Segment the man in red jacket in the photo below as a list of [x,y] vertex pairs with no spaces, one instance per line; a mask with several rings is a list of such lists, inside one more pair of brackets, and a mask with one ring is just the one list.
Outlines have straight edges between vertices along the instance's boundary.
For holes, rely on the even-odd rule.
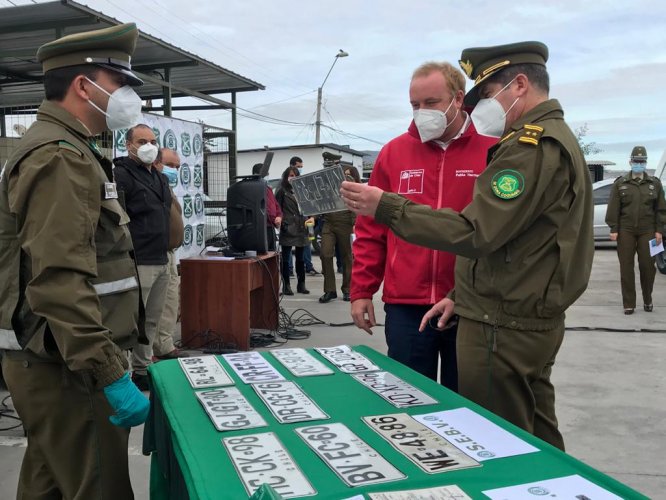
[[[270,186],[266,184],[265,198],[267,215],[267,242],[269,251],[276,251],[276,236],[275,229],[280,227],[282,220],[282,211],[278,203]],[[260,175],[263,163],[258,163],[253,166],[252,173],[254,175]]]
[[[360,216],[356,221],[351,292],[351,313],[356,325],[370,334],[376,323],[372,297],[384,281],[383,298],[386,315],[385,333],[390,357],[436,381],[440,356],[442,361],[440,382],[448,388],[457,391],[456,326],[453,322],[442,332],[429,326],[419,333],[421,320],[427,311],[454,288],[455,255],[410,244],[398,238],[383,225],[377,224],[372,218]],[[417,68],[412,77],[409,92],[414,118],[407,132],[389,142],[382,149],[374,166],[369,183],[389,192],[398,193],[416,202],[436,208],[448,207],[460,211],[471,201],[475,179],[485,167],[487,150],[497,139],[478,135],[464,109],[465,78],[458,69],[447,63],[429,62]]]

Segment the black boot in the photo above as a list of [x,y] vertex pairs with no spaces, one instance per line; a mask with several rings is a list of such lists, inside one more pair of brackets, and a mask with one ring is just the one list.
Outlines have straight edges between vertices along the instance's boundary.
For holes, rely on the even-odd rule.
[[303,294],[308,294],[311,292],[310,291],[306,289],[304,281],[299,281],[297,284],[297,292]]
[[289,282],[283,282],[283,295],[294,295]]

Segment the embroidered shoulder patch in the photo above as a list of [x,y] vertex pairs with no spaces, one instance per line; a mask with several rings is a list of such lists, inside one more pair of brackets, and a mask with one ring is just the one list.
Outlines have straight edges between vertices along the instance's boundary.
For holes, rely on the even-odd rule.
[[523,127],[522,132],[518,140],[520,142],[534,145],[538,145],[539,141],[544,129],[537,125],[529,124],[525,124]]
[[523,193],[524,189],[524,177],[517,171],[510,169],[504,169],[494,175],[491,182],[491,187],[494,194],[498,197],[505,200],[514,199]]

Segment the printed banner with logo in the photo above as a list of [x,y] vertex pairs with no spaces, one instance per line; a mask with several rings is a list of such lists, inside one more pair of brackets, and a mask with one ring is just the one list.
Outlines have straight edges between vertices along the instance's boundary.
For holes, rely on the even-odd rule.
[[[180,157],[181,165],[177,181],[170,184],[181,204],[185,228],[183,245],[177,250],[177,259],[199,255],[204,247],[204,231],[205,225],[203,179],[203,126],[200,124],[143,112],[142,122],[150,126],[155,134],[159,147],[165,147],[177,151]],[[126,128],[114,132],[114,157],[127,155],[125,143]]]

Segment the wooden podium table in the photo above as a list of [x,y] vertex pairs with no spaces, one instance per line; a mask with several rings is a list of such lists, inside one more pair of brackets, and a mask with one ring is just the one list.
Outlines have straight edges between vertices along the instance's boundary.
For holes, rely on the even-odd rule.
[[[250,328],[275,330],[278,326],[279,277],[278,256],[274,251],[254,258],[235,260],[224,260],[217,256],[205,255],[180,260],[181,278],[181,332],[182,343],[185,348],[195,348],[204,347],[208,342],[222,340],[226,343],[233,343],[241,350],[250,350]],[[203,335],[207,330],[211,330],[215,334]]]

